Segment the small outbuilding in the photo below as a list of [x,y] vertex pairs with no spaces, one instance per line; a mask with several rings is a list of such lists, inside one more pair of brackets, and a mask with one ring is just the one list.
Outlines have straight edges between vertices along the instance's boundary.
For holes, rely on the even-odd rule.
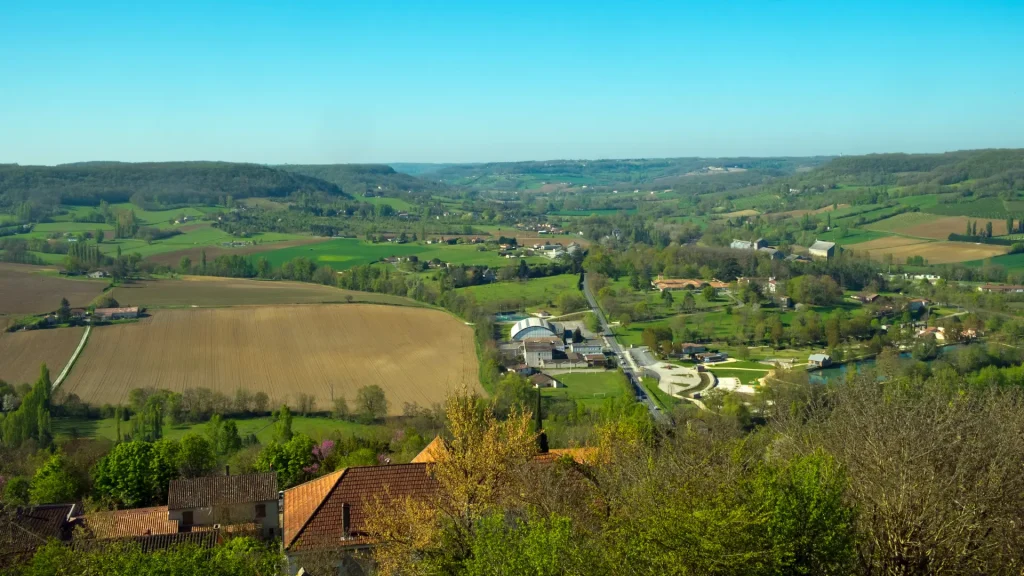
[[815,368],[823,368],[831,366],[832,362],[831,357],[827,354],[811,354],[808,359],[808,363],[810,367]]

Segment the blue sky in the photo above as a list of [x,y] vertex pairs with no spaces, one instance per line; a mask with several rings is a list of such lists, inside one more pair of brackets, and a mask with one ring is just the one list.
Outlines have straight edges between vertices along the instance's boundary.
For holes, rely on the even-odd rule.
[[893,151],[926,152],[973,148],[1024,146],[1024,1],[802,2],[783,0],[696,2],[350,2],[100,3],[0,2],[0,162],[47,164],[87,160],[221,160],[278,163],[497,161],[560,158],[848,154]]

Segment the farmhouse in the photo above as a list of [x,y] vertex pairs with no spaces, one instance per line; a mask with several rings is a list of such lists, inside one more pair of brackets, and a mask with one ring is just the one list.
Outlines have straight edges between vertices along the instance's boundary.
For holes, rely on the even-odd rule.
[[106,308],[94,309],[93,316],[101,320],[114,320],[132,318],[137,318],[139,315],[139,307],[125,307],[121,308]]
[[553,336],[560,333],[553,324],[546,320],[538,318],[526,318],[515,323],[511,329],[510,334],[510,339],[516,341],[520,341],[530,337],[539,336]]
[[835,256],[835,243],[817,240],[809,247],[808,251],[811,256],[820,258],[831,259]]
[[808,359],[808,363],[810,367],[817,368],[822,368],[830,366],[832,362],[830,356],[826,354],[811,354]]
[[692,343],[684,343],[680,345],[678,354],[685,357],[692,357],[698,354],[705,353],[707,350],[704,345]]
[[916,338],[923,338],[928,336],[932,336],[938,341],[945,341],[945,329],[942,327],[927,327],[920,330],[916,333]]
[[211,476],[171,481],[168,492],[168,519],[178,523],[180,531],[190,531],[196,528],[204,528],[222,525],[255,524],[264,536],[273,536],[279,532],[278,507],[278,490],[276,472],[237,475]]
[[911,299],[907,304],[907,308],[910,312],[915,314],[922,311],[926,308],[928,304],[928,300],[924,299]]
[[729,248],[741,250],[758,250],[767,247],[767,243],[763,238],[759,238],[754,241],[748,241],[733,239]]
[[776,260],[781,260],[784,256],[782,252],[777,249],[769,247],[762,247],[757,249],[760,252],[768,255],[771,259]]
[[538,373],[529,377],[529,380],[535,389],[544,388],[557,388],[562,387],[562,384],[558,381],[550,376],[542,373]]

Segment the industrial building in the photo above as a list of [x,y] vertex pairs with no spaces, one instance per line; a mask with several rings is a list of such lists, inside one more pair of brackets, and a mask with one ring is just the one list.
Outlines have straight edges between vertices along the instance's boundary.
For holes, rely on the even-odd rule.
[[556,336],[561,334],[552,323],[543,319],[530,317],[516,322],[511,329],[510,334],[510,340],[517,341],[532,337]]

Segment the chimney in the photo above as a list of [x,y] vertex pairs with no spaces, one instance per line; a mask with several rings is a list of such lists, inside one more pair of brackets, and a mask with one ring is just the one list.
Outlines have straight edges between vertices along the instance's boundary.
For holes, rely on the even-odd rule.
[[225,474],[226,476],[230,476],[230,469],[229,465],[225,465]]
[[542,404],[541,400],[542,396],[541,391],[538,387],[537,392],[537,404],[535,416],[536,420],[537,441],[539,453],[544,454],[548,453],[549,449],[546,434],[543,430],[542,423]]
[[342,521],[343,533],[342,538],[347,540],[350,536],[351,530],[350,509],[350,505],[347,503],[342,503]]

